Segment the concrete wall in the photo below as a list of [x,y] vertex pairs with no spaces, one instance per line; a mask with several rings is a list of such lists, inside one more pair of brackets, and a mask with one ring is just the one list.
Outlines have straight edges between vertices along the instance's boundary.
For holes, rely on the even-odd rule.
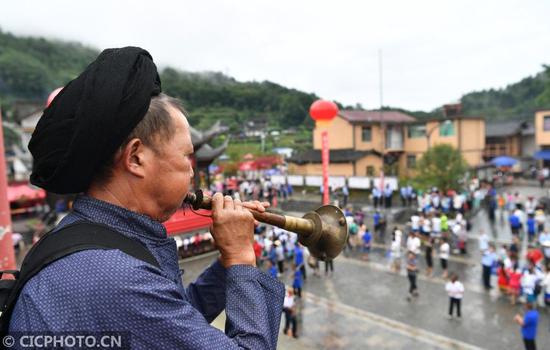
[[[289,166],[289,174],[298,175],[322,175],[322,163],[316,164],[311,163],[300,165],[290,163]],[[353,176],[353,165],[350,163],[331,163],[329,166],[329,176],[335,176],[339,175],[344,176]]]
[[404,131],[404,151],[410,154],[419,154],[424,153],[427,149],[427,139],[424,135],[424,137],[410,138],[408,136],[408,127],[406,127]]
[[353,148],[353,130],[352,125],[345,120],[341,117],[337,116],[330,124],[326,129],[315,127],[313,134],[313,145],[314,149],[321,149],[321,132],[324,130],[328,130],[329,136],[329,145],[330,149],[349,149]]
[[481,119],[463,119],[455,121],[459,129],[460,133],[458,139],[460,148],[459,149],[470,166],[475,166],[483,163],[482,155],[485,148],[485,122]]
[[[367,166],[374,166],[374,176],[378,176],[382,167],[382,159],[375,155],[368,155],[355,162],[355,168],[353,163],[331,163],[329,166],[329,175],[334,176],[367,176]],[[289,163],[289,174],[298,175],[322,175],[322,163],[311,163],[300,165]]]
[[[328,130],[329,136],[329,141],[330,149],[346,149],[369,150],[374,149],[381,152],[382,150],[384,139],[380,125],[370,125],[371,129],[371,142],[363,142],[362,137],[362,125],[353,125],[341,117],[337,116],[325,130]],[[313,134],[313,145],[314,149],[321,149],[321,133],[324,129],[315,127]]]
[[545,115],[550,117],[550,110],[543,110],[535,112],[535,136],[537,147],[550,146],[550,131],[545,131],[543,125]]
[[375,155],[369,155],[356,161],[356,176],[367,176],[367,166],[374,166],[374,177],[379,175],[383,165],[382,158]]
[[418,153],[406,152],[408,153],[404,153],[399,157],[398,164],[398,176],[401,177],[406,177],[410,178],[415,176],[416,172],[414,168],[408,168],[407,165],[407,157],[410,155],[414,155],[416,156],[416,160],[417,164],[418,162],[422,156],[423,153]]
[[[440,144],[448,144],[460,150],[470,166],[474,166],[482,163],[482,157],[485,146],[485,122],[481,119],[456,119],[452,121],[454,128],[454,135],[448,136],[440,136],[440,129],[443,122],[437,121],[430,121],[426,123],[426,132],[430,134],[430,147]],[[405,137],[405,153],[412,154],[423,154],[427,149],[427,138],[411,138]],[[406,159],[403,164],[403,169],[406,170]]]
[[371,142],[362,142],[362,125],[354,125],[355,143],[357,150],[371,150],[373,149],[382,152],[383,143],[384,141],[384,137],[380,125],[374,124],[376,125],[370,125],[371,129]]

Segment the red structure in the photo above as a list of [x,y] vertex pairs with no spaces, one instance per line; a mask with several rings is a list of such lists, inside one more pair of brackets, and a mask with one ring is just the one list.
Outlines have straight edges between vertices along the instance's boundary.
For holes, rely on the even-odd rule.
[[216,249],[210,232],[210,228],[212,224],[212,220],[209,216],[209,211],[200,210],[196,212],[191,211],[189,208],[178,210],[169,220],[163,223],[167,231],[168,235],[174,238],[178,247],[178,255],[180,259],[205,253],[212,251]]
[[[316,122],[316,126],[321,129],[325,128],[336,116],[338,113],[338,107],[333,101],[317,100],[310,106],[310,115]],[[329,156],[329,150],[328,131],[324,129],[321,134],[322,156],[323,189],[323,205],[329,204],[329,194],[328,173],[328,169],[330,161]]]
[[35,211],[45,203],[46,195],[46,191],[42,189],[34,187],[25,182],[26,183],[11,183],[7,189],[7,196],[10,206],[11,215],[31,213]]
[[274,166],[282,164],[283,162],[281,157],[277,155],[266,156],[262,156],[258,157],[254,160],[253,156],[251,155],[244,161],[239,164],[239,171],[246,171],[265,170],[272,169]]
[[168,235],[172,236],[184,234],[191,234],[205,230],[208,230],[212,223],[212,218],[202,215],[209,215],[208,211],[199,210],[199,215],[188,209],[180,209],[168,220],[162,224],[166,227]]
[[[0,270],[16,269],[16,264],[13,246],[10,206],[8,199],[8,188],[5,157],[4,144],[3,129],[0,127]],[[2,125],[2,121],[1,110],[0,113],[0,125]]]

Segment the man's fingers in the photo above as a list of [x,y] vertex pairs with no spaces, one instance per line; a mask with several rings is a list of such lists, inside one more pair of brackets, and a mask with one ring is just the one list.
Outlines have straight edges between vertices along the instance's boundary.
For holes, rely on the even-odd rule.
[[234,210],[235,208],[233,199],[229,196],[225,196],[224,199],[224,209],[227,209]]
[[243,207],[249,209],[261,212],[264,212],[265,210],[259,203],[258,201],[247,201],[249,202],[244,202],[242,203]]
[[241,211],[243,210],[243,206],[241,201],[238,199],[236,199],[233,201],[235,210]]
[[212,208],[213,214],[214,216],[222,210],[224,206],[224,198],[222,194],[220,193],[215,193],[213,197],[212,198]]

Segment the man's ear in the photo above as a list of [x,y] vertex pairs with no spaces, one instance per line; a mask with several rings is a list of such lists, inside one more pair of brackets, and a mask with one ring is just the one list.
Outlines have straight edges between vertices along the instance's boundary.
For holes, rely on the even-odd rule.
[[125,170],[135,176],[142,178],[145,176],[145,172],[144,163],[147,157],[147,148],[140,139],[134,138],[123,148],[120,161],[124,169]]

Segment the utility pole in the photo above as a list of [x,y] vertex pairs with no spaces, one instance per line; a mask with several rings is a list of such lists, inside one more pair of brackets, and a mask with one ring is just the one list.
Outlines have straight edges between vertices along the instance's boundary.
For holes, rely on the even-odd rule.
[[[380,118],[380,125],[382,137],[381,138],[381,142],[382,164],[381,174],[383,179],[384,173],[383,171],[385,163],[386,135],[386,129],[385,122],[383,116],[383,72],[382,51],[380,48],[378,53],[379,63],[379,92],[380,104],[379,108]],[[381,186],[383,186],[383,181],[382,179]]]
[[383,50],[379,49],[379,88],[380,106],[380,110],[382,110],[383,104],[383,72],[382,67],[383,69],[382,55],[382,51]]

